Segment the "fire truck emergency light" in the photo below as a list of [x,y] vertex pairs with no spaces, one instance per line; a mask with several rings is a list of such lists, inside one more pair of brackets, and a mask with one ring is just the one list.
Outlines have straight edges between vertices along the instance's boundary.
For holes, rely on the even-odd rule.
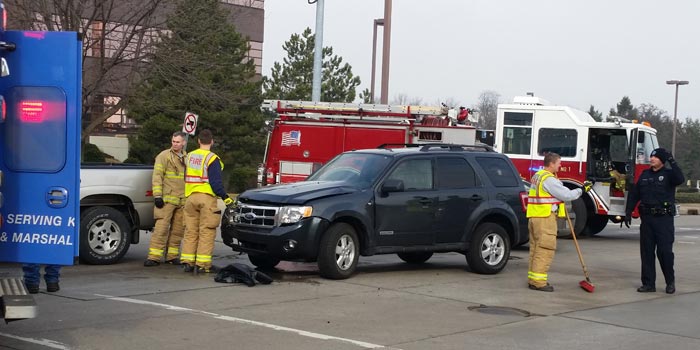
[[43,121],[45,109],[43,101],[21,101],[19,106],[20,112],[20,119],[22,122],[35,123],[40,123]]

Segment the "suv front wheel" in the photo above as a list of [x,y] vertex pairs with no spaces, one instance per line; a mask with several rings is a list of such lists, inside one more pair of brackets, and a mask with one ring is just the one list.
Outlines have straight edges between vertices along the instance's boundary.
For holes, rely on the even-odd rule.
[[355,230],[351,225],[344,223],[336,223],[329,228],[323,236],[320,243],[318,259],[318,265],[321,276],[330,279],[345,279],[351,276],[355,271],[359,258],[359,241]]
[[502,226],[494,223],[483,223],[477,227],[472,237],[466,257],[467,262],[472,270],[477,273],[484,274],[495,274],[501,271],[506,266],[510,252],[510,244],[509,239],[505,230]]

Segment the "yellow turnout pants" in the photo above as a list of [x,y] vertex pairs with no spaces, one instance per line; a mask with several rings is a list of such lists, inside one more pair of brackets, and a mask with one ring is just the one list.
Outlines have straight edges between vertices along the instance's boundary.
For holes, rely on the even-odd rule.
[[169,203],[165,203],[164,208],[154,208],[155,225],[152,234],[149,247],[148,260],[160,261],[165,253],[167,260],[172,260],[178,257],[180,253],[180,244],[184,234],[183,207]]
[[217,198],[208,194],[196,192],[187,197],[184,212],[186,230],[182,245],[181,262],[205,268],[210,269],[212,265],[212,255],[216,230],[220,223],[221,217],[221,212],[217,205]]
[[553,212],[550,216],[539,218],[538,217],[530,218],[528,226],[529,230],[529,257],[528,280],[529,284],[539,288],[547,285],[548,273],[550,266],[555,254],[557,238],[557,229],[556,216]]

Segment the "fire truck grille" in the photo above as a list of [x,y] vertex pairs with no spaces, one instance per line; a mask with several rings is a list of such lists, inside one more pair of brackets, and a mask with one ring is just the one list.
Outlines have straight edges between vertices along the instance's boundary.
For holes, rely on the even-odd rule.
[[277,207],[271,207],[255,206],[241,203],[235,208],[234,224],[255,227],[266,227],[273,228],[276,224],[276,216],[278,209]]

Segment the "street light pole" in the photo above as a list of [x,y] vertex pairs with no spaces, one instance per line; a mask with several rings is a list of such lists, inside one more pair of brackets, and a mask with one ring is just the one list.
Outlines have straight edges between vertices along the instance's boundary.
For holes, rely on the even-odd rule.
[[370,98],[370,102],[374,104],[375,88],[375,84],[376,62],[376,57],[377,35],[377,27],[385,25],[383,19],[374,19],[373,36],[372,60],[371,71],[371,77]]
[[673,122],[672,143],[672,153],[675,157],[676,132],[677,118],[678,91],[680,85],[688,85],[690,81],[676,80],[669,80],[665,82],[669,85],[675,85],[675,93],[674,116]]

